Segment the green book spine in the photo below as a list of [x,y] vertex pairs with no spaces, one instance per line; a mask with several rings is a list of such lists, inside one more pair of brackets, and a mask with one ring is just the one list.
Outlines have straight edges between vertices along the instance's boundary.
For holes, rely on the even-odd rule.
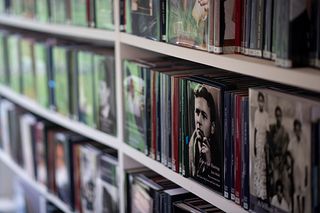
[[0,84],[6,84],[7,82],[7,70],[6,53],[6,39],[5,35],[1,32],[0,33]]
[[66,2],[63,0],[50,0],[51,16],[51,22],[55,23],[64,24],[65,24],[66,20]]
[[131,146],[143,152],[145,151],[145,142],[146,138],[145,133],[145,116],[143,108],[144,108],[145,96],[145,90],[144,73],[139,65],[135,63],[126,60],[124,63],[124,78],[123,82],[124,94],[124,107],[125,111],[124,116],[124,123],[125,141]]
[[47,50],[44,44],[42,43],[36,43],[34,46],[35,69],[35,82],[37,90],[36,91],[37,100],[40,105],[44,107],[48,107],[49,105],[49,100],[48,93],[49,95],[48,85],[48,81],[47,60]]
[[49,1],[47,0],[36,0],[36,16],[37,20],[38,20],[42,22],[48,22],[49,18],[49,4],[48,6]]
[[114,30],[114,21],[113,4],[113,0],[97,0],[95,1],[96,23],[96,27],[99,28],[103,29]]
[[6,0],[0,0],[0,14],[4,14],[6,12],[5,1]]
[[32,45],[33,47],[33,41],[29,39],[22,39],[20,43],[21,47],[21,67],[22,87],[22,93],[27,96],[33,99],[36,99],[35,77],[34,68],[33,54],[33,50]]
[[88,26],[87,17],[87,5],[86,0],[72,0],[71,9],[71,17],[72,23],[73,25],[82,26]]
[[83,122],[92,127],[96,127],[95,111],[94,104],[94,84],[93,86],[94,79],[93,62],[93,58],[92,53],[84,51],[79,51],[78,54],[78,73],[79,95],[79,119],[82,123]]
[[11,14],[19,16],[22,15],[23,11],[23,0],[12,0],[11,3]]
[[19,45],[20,37],[16,35],[15,35],[8,37],[8,52],[9,60],[8,58],[9,64],[9,70],[10,74],[9,75],[9,79],[10,83],[9,84],[11,88],[15,91],[19,93],[21,91],[20,76],[20,64]]
[[69,109],[68,84],[68,77],[67,56],[67,49],[64,47],[60,47],[56,46],[58,47],[53,47],[53,67],[54,71],[55,87],[55,96],[57,111],[62,114],[66,116],[69,116]]

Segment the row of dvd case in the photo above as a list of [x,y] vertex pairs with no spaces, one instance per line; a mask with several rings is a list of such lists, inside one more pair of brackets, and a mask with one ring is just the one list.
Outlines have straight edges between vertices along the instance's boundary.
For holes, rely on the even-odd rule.
[[[47,121],[28,112],[6,99],[0,98],[0,149],[25,171],[28,176],[61,200],[73,211],[80,212],[98,212],[105,213],[110,212],[114,213],[119,212],[119,177],[117,151],[104,146],[93,141]],[[150,170],[144,167],[126,170],[126,181],[125,186],[127,199],[126,212],[178,212],[224,212],[216,207]],[[28,193],[25,205],[28,211],[41,212],[41,193],[26,184],[19,185],[15,183],[17,190]],[[47,203],[47,212],[56,211],[61,212],[55,207]]]
[[317,174],[318,154],[311,147],[319,144],[318,134],[315,130],[319,119],[318,114],[319,106],[318,94],[224,71],[172,58],[152,58],[148,59],[128,60],[123,61],[124,133],[125,142],[168,167],[186,177],[192,178],[209,187],[247,209],[259,212],[270,212],[274,211],[293,212],[299,206],[303,212],[317,211],[319,201],[317,197],[319,178]]
[[320,8],[318,0],[305,1],[297,0],[282,1],[270,0],[165,0],[158,1],[154,0],[143,1],[127,0],[121,0],[120,5],[122,17],[120,17],[127,33],[149,38],[154,40],[163,41],[174,44],[207,51],[219,54],[224,53],[241,53],[246,55],[275,60],[276,64],[284,67],[301,66],[305,66],[309,65],[319,67],[320,51],[319,44]]
[[8,14],[36,20],[41,22],[48,23],[46,22],[62,24],[68,23],[72,25],[80,26],[85,27],[92,27],[109,30],[114,30],[114,17],[113,0],[0,0],[0,14]]
[[117,129],[115,99],[115,82],[114,53],[112,49],[105,48],[70,42],[65,40],[60,40],[30,33],[13,31],[2,30],[0,33],[0,83],[9,86],[15,91],[35,100],[42,106],[56,111],[73,119],[78,120],[92,127],[112,135],[116,135]]
[[16,163],[25,170],[28,176],[64,202],[71,209],[80,212],[117,212],[119,207],[118,182],[118,169],[117,152],[113,150],[84,137],[55,125],[26,111],[13,103],[5,99],[1,99],[0,104],[0,114],[1,120],[0,124],[1,138],[0,148]]

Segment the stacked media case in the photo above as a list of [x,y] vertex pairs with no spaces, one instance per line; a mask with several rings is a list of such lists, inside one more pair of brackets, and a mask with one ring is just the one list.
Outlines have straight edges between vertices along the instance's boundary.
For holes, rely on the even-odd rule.
[[319,204],[317,190],[318,180],[318,157],[317,150],[310,148],[319,144],[317,128],[319,108],[319,100],[314,98],[317,94],[299,89],[240,75],[217,69],[195,64],[178,59],[165,57],[144,59],[128,60],[123,60],[124,126],[125,142],[171,169],[212,189],[246,209],[258,212],[293,212],[297,207],[303,212],[316,211]]
[[54,110],[63,115],[86,124],[91,127],[98,129],[111,135],[117,135],[117,128],[115,100],[115,71],[114,54],[112,49],[72,43],[66,40],[60,40],[53,38],[46,38],[42,35],[28,34],[21,36],[21,32],[5,30],[1,32],[2,40],[1,44],[3,53],[3,67],[1,71],[1,75],[3,83],[11,88],[15,91],[24,95],[31,99],[36,101],[42,106]]
[[114,19],[113,0],[93,0],[95,1],[87,0],[76,1],[74,0],[30,0],[26,1],[14,0],[4,0],[0,2],[0,13],[12,15],[38,21],[44,23],[67,24],[82,27],[96,28],[110,31],[114,30]]
[[120,2],[121,25],[128,33],[155,40],[215,53],[217,54],[226,53],[237,53],[250,56],[274,60],[276,65],[283,67],[310,66],[318,67],[319,37],[319,5],[317,0],[301,2],[300,0],[283,1],[285,2],[270,0],[229,0],[225,1],[217,0],[202,0],[198,1],[190,0],[185,1],[181,0],[143,1],[124,0]]
[[[125,141],[171,169],[210,187],[248,209],[258,212],[278,211],[282,212],[309,211],[318,212],[319,206],[318,192],[319,180],[317,175],[319,162],[318,155],[319,140],[317,103],[309,104],[310,99],[317,99],[318,95],[295,88],[291,88],[225,72],[179,60],[167,58],[163,59],[148,59],[124,62],[123,80],[124,94]],[[281,66],[306,65],[310,62],[313,66],[317,64],[318,40],[318,1],[311,1],[312,9],[307,11],[303,5],[297,13],[293,6],[298,1],[248,1],[200,1],[196,2],[186,1],[162,1],[159,8],[167,8],[159,14],[153,9],[158,7],[157,2],[126,2],[125,7],[136,12],[129,12],[133,20],[152,20],[146,26],[163,26],[156,23],[167,15],[166,34],[163,29],[138,29],[147,30],[146,34],[136,31],[130,33],[157,40],[165,40],[170,36],[170,32],[178,33],[170,43],[210,51],[210,42],[214,43],[213,48],[218,52],[230,50],[253,56],[272,58]],[[11,86],[14,90],[34,99],[43,97],[35,87],[44,79],[50,83],[48,89],[48,102],[40,100],[44,105],[49,104],[53,109],[93,126],[99,126],[98,121],[92,123],[98,112],[96,100],[89,100],[98,96],[90,88],[97,80],[97,75],[90,73],[88,67],[96,67],[92,54],[91,48],[59,40],[33,39],[34,35],[23,36],[17,32],[13,36],[5,30],[2,35],[4,51],[2,55],[10,57],[2,64],[8,68],[1,71],[5,84]],[[30,116],[22,116],[22,125],[5,123],[11,129],[4,137],[6,152],[11,153],[13,159],[31,171],[30,162],[24,163],[24,157],[18,149],[20,141],[16,136],[16,132],[27,131],[27,124],[33,122]],[[34,63],[33,54],[45,58],[56,58],[60,60],[48,60],[49,74],[37,77],[38,71],[43,74],[43,58]],[[226,37],[228,28],[227,20],[231,13],[235,18],[235,36]],[[5,103],[5,108],[11,109],[10,113],[3,113],[5,118],[14,119],[24,111],[15,114],[12,104]],[[31,10],[25,11],[21,5],[15,3],[14,13],[28,17]],[[71,75],[55,72],[55,67],[72,67]],[[71,103],[63,104],[64,97],[58,94],[66,86]],[[197,97],[197,90],[202,87],[209,91],[208,99]],[[49,51],[31,50],[29,46],[36,46],[42,42]],[[208,105],[209,111],[198,107],[200,100],[209,104],[211,97],[215,103]],[[205,129],[196,125],[205,125],[197,120],[210,117],[209,127]],[[219,142],[218,151],[224,155],[219,157],[213,148],[208,153],[208,146],[216,148],[211,141]],[[186,204],[194,201],[189,200],[184,203],[175,203],[176,208],[192,208]],[[301,38],[303,45],[293,47],[297,37]],[[306,23],[299,33],[291,34],[302,23]],[[210,173],[214,173],[220,178],[211,181]],[[177,19],[175,27],[169,27],[173,18]],[[30,140],[28,135],[22,143],[27,146]],[[30,76],[35,76],[36,84],[26,83],[34,80]],[[197,26],[195,31],[188,31],[191,26]],[[10,136],[14,145],[8,147]],[[296,48],[305,54],[295,54]],[[302,177],[301,181],[293,178],[298,175]],[[89,79],[88,84],[84,83],[83,78]],[[52,187],[58,184],[51,180]],[[126,26],[132,22],[127,18]],[[65,16],[71,20],[70,13]],[[82,91],[88,85],[90,89]],[[207,11],[214,11],[213,16]],[[14,58],[21,62],[16,64]],[[282,37],[282,29],[286,38]],[[111,119],[105,123],[113,123]],[[287,60],[291,56],[294,60]],[[73,84],[67,85],[66,81]]]
[[[49,122],[30,113],[16,105],[8,100],[1,98],[0,102],[1,130],[1,141],[0,146],[1,150],[19,166],[23,169],[27,176],[32,180],[37,181],[40,187],[52,194],[65,203],[70,210],[80,212],[118,212],[119,206],[118,168],[117,151],[97,143],[89,139]],[[26,201],[27,207],[34,204],[29,197]],[[34,206],[33,211],[41,211],[40,207]],[[34,200],[37,197],[32,193]]]

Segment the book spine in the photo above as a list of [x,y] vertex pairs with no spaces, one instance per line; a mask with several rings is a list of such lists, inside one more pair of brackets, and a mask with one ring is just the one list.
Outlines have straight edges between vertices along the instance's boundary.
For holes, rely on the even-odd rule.
[[152,123],[151,116],[151,90],[151,86],[150,84],[151,80],[150,76],[151,77],[153,71],[149,70],[145,71],[149,73],[150,74],[146,74],[145,87],[146,96],[145,101],[146,122],[145,132],[146,138],[145,148],[144,152],[148,157],[150,154],[152,138],[151,133],[152,129],[151,124]]
[[243,0],[242,3],[242,27],[241,34],[242,32],[241,39],[241,44],[240,53],[243,54],[244,54],[245,45],[246,33],[246,8],[247,0]]
[[257,51],[256,53],[257,47],[257,40],[258,22],[258,18],[257,20],[258,14],[258,1],[260,0],[251,0],[251,15],[250,20],[251,18],[250,29],[250,40],[248,52],[248,55],[253,56],[257,56]]
[[243,1],[245,0],[235,0],[235,51],[236,53],[240,53],[241,51],[242,35],[243,37],[242,32],[244,31],[243,28]]
[[317,4],[316,15],[317,19],[316,17],[316,36],[315,34],[316,40],[316,47],[315,62],[315,66],[319,68],[320,68],[320,2],[316,0]]
[[173,78],[173,98],[172,103],[173,107],[172,116],[172,154],[173,152],[172,161],[172,168],[175,172],[179,172],[179,125],[180,127],[179,118],[180,113],[179,108],[179,79],[174,77]]
[[167,105],[166,103],[167,109],[167,114],[168,118],[166,123],[167,123],[168,126],[167,126],[168,150],[168,155],[167,164],[168,168],[172,168],[172,133],[171,131],[172,127],[171,122],[173,118],[172,115],[171,110],[172,112],[172,106],[171,97],[172,93],[171,81],[171,77],[167,75]]
[[234,170],[235,166],[235,145],[234,140],[235,142],[235,105],[234,94],[231,94],[231,102],[230,106],[231,112],[230,111],[231,117],[231,136],[230,140],[231,160],[230,165],[231,163],[230,176],[230,180],[231,178],[230,185],[230,189],[231,193],[230,196],[231,200],[235,201],[235,168]]
[[235,155],[234,153],[235,159],[235,168],[234,166],[235,174],[235,203],[240,205],[241,203],[241,196],[240,198],[241,192],[241,97],[240,95],[236,95],[235,102],[236,100],[235,113],[235,151],[234,149]]
[[319,162],[317,161],[317,157],[319,154],[319,140],[318,136],[317,127],[318,123],[314,122],[316,123],[312,123],[311,128],[311,136],[312,134],[311,141],[311,151],[312,149],[311,155],[312,175],[312,212],[314,213],[319,212],[318,193],[320,193],[316,190],[318,190]]
[[231,199],[230,194],[230,181],[231,183],[230,176],[230,168],[231,164],[230,159],[230,147],[230,142],[231,126],[230,103],[230,99],[231,95],[229,92],[225,92],[224,95],[224,197],[228,199]]
[[156,150],[156,160],[160,162],[161,162],[161,153],[162,149],[161,144],[161,130],[162,126],[161,121],[161,113],[160,96],[160,83],[161,85],[160,78],[160,74],[158,73],[156,80],[156,104],[157,108],[156,113],[156,145],[157,143]]
[[242,187],[241,185],[242,191],[242,205],[244,209],[248,210],[249,208],[249,199],[250,195],[249,186],[249,106],[248,97],[243,98],[243,105],[242,113],[243,117],[242,124],[243,124],[242,129],[242,134],[243,132],[242,139],[242,158],[241,156],[242,164]]
[[125,31],[125,0],[119,0],[119,14],[120,12],[119,16],[120,14],[119,19],[120,24],[119,28],[120,26],[120,31]]
[[181,83],[181,123],[181,173],[182,175],[186,175],[185,164],[186,166],[186,154],[185,156],[186,149],[185,151],[186,145],[185,147],[187,135],[186,132],[186,112],[187,114],[186,105],[186,80],[182,78]]
[[265,0],[265,11],[264,18],[265,16],[264,33],[264,39],[263,54],[262,54],[264,58],[269,59],[271,59],[271,55],[272,39],[272,28],[273,10],[273,0]]
[[[290,2],[288,1],[280,0],[276,2],[279,2],[277,7],[278,11],[277,17],[274,17],[277,19],[276,42],[276,57],[275,61],[276,65],[287,68],[292,67],[292,60],[291,60],[289,55],[290,47],[290,26],[289,28],[290,23],[289,19],[290,13]],[[299,41],[302,42],[304,41]]]
[[160,21],[160,29],[161,41],[166,41],[167,37],[166,30],[166,5],[167,7],[166,2],[166,0],[160,0],[160,16],[161,14]]
[[150,157],[155,160],[156,158],[156,108],[157,110],[156,105],[156,84],[155,86],[156,80],[156,73],[152,71],[150,74],[151,76],[151,142],[150,153]]
[[246,30],[245,35],[246,36],[245,38],[243,54],[248,55],[248,53],[250,46],[250,40],[251,32],[250,34],[251,24],[251,9],[252,11],[251,5],[253,0],[246,0],[245,11],[246,11],[245,16],[245,27],[246,25],[245,32]]
[[214,4],[214,13],[213,11],[214,17],[214,45],[213,52],[218,54],[223,52],[223,46],[222,41],[221,34],[225,33],[221,31],[221,0],[213,0]]
[[257,26],[256,39],[257,37],[256,50],[256,56],[258,57],[262,57],[263,42],[264,32],[264,20],[265,0],[258,0],[257,9],[258,17]]
[[214,0],[210,0],[212,1],[209,1],[209,6],[208,17],[209,15],[208,22],[208,43],[208,52],[214,52],[214,22],[215,18],[214,11]]

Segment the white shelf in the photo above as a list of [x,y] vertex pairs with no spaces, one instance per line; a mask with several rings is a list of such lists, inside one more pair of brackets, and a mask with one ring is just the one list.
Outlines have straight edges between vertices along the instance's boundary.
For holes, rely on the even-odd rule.
[[56,196],[50,193],[43,187],[38,183],[30,177],[28,176],[26,172],[15,163],[7,154],[0,150],[0,160],[5,164],[17,175],[24,181],[33,188],[41,194],[48,200],[54,204],[61,210],[66,213],[72,213],[72,212],[68,206]]
[[24,96],[12,91],[8,88],[4,86],[0,86],[0,94],[10,100],[26,109],[31,112],[52,122],[70,130],[101,143],[115,149],[119,149],[119,140],[115,137],[109,135],[98,130],[91,128],[84,124],[77,121],[72,120],[63,116],[56,112],[46,109],[42,107],[34,101]]
[[162,42],[155,41],[125,33],[120,33],[120,42],[132,46],[159,53],[195,62],[219,68],[250,76],[285,84],[291,85],[318,92],[320,92],[320,70],[309,68],[303,68],[285,69],[276,66],[273,61],[246,56],[238,54],[229,54],[219,55],[184,47],[174,45]]
[[115,32],[105,30],[101,29],[82,27],[75,26],[71,25],[62,25],[50,23],[44,23],[34,20],[26,18],[12,16],[10,15],[0,15],[0,24],[21,29],[30,30],[38,32],[48,33],[61,36],[72,37],[73,39],[77,39],[93,41],[108,44],[112,44],[115,40]]
[[227,199],[205,186],[198,183],[190,178],[186,178],[168,168],[159,162],[152,159],[148,157],[141,152],[135,149],[124,143],[123,144],[122,149],[124,154],[133,159],[137,161],[147,167],[155,171],[159,174],[177,184],[210,203],[211,203],[225,212],[229,212],[246,213],[248,212],[238,205],[231,201]]

